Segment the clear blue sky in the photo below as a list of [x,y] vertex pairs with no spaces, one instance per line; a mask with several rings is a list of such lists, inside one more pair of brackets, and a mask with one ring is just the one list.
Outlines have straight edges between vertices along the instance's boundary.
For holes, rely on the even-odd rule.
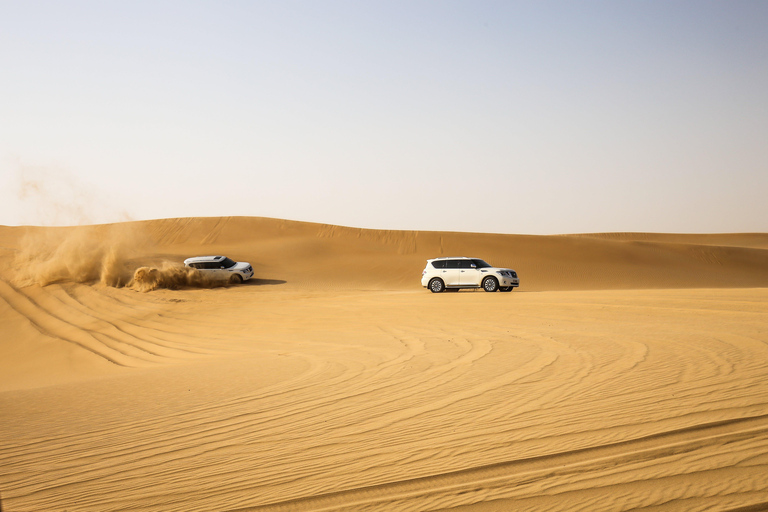
[[0,1],[0,224],[97,222],[168,217],[234,215],[265,216],[375,228],[448,230],[539,234],[608,231],[709,232],[768,231],[768,1],[517,2],[513,1],[95,2]]

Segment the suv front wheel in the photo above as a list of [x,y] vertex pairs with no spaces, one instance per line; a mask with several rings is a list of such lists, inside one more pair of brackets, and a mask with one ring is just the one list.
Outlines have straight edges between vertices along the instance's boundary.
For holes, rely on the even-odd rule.
[[429,285],[429,289],[434,293],[440,293],[444,291],[445,290],[445,286],[443,281],[439,278],[435,278],[430,281]]
[[498,281],[493,277],[486,277],[483,281],[483,287],[486,292],[496,292],[499,287]]

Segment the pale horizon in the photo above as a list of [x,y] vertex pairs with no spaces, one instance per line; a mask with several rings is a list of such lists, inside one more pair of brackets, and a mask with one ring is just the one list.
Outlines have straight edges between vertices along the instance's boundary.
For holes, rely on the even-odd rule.
[[3,3],[0,14],[0,216],[1,225],[69,225],[183,217],[256,216],[377,229],[533,234],[616,232],[719,233],[768,232],[768,122],[768,3],[728,2],[525,3],[521,2],[226,3]]

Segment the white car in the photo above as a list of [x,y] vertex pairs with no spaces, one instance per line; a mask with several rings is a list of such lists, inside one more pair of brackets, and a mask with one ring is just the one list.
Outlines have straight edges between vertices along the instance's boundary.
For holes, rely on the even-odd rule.
[[224,256],[202,256],[185,259],[184,263],[185,267],[196,268],[206,275],[218,280],[227,281],[233,283],[241,283],[253,277],[254,273],[252,266],[246,262],[236,262],[229,258]]
[[511,269],[493,267],[482,259],[462,257],[443,258],[429,259],[422,273],[422,286],[429,289],[434,293],[439,293],[446,290],[453,291],[470,288],[482,288],[487,292],[494,292],[498,290],[508,292],[519,286],[519,279],[517,273]]

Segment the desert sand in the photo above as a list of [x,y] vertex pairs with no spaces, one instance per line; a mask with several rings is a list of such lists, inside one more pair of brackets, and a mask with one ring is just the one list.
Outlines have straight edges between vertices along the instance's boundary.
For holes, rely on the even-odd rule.
[[[68,511],[429,510],[680,510],[762,510],[768,508],[768,234],[681,235],[636,233],[535,236],[369,230],[259,218],[187,218],[72,228],[0,227],[0,501],[4,512]],[[522,287],[511,293],[462,292],[433,294],[420,287],[420,276],[427,257],[472,256],[518,270]],[[223,254],[253,264],[256,278],[240,286],[140,289],[130,279],[139,266],[167,270],[191,255]]]

